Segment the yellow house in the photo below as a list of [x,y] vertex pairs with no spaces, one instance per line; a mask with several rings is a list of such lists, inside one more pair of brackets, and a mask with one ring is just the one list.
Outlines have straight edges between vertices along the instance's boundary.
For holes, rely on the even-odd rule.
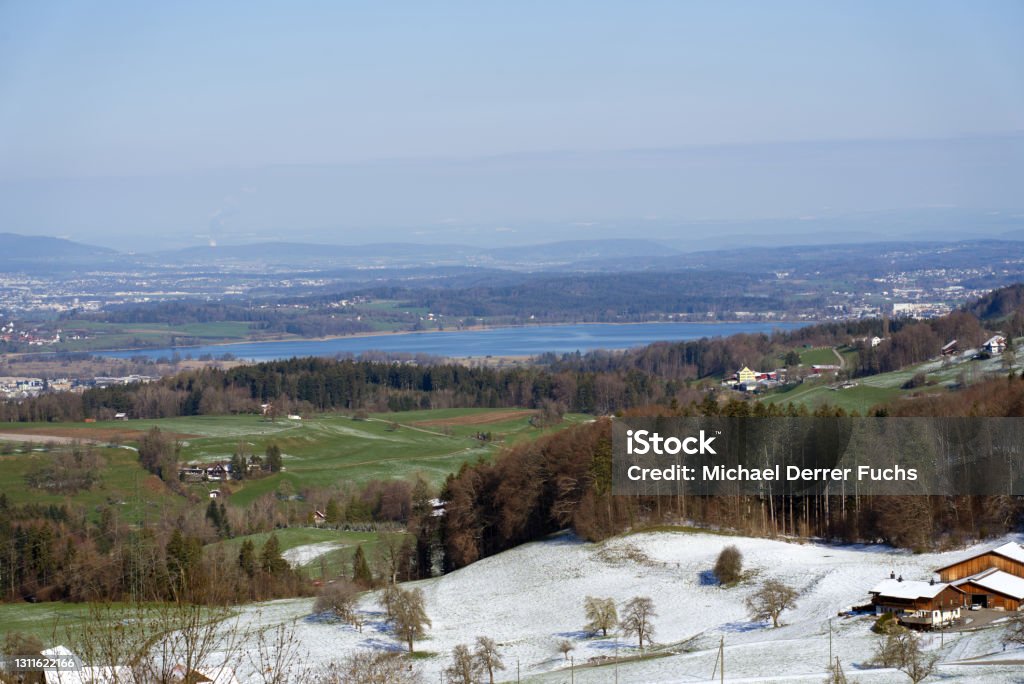
[[738,381],[740,384],[753,385],[756,381],[756,373],[747,367],[743,367],[737,374]]

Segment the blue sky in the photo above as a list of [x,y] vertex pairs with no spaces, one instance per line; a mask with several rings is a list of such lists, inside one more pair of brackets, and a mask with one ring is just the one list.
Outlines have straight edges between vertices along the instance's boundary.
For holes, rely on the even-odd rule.
[[[254,2],[0,2],[0,230],[110,241],[144,231],[186,242],[220,230],[223,240],[267,239],[285,233],[313,239],[360,243],[359,230],[373,227],[377,239],[439,238],[445,225],[527,239],[530,225],[676,221],[774,218],[951,204],[981,210],[1020,210],[1024,119],[1024,2],[519,2],[502,3]],[[877,180],[896,167],[902,193]]]

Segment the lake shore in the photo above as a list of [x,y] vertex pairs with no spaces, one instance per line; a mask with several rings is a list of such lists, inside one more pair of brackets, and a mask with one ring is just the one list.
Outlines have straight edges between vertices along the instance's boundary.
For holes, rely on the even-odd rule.
[[219,358],[228,353],[239,359],[262,361],[307,356],[332,357],[372,353],[413,355],[420,354],[438,358],[463,359],[503,358],[516,361],[550,352],[555,354],[636,348],[660,341],[680,341],[725,336],[739,333],[768,334],[777,330],[790,330],[808,324],[793,322],[659,322],[642,323],[591,323],[550,325],[542,324],[498,327],[482,326],[458,329],[391,332],[315,338],[294,338],[240,342],[221,342],[198,346],[131,349],[92,352],[97,357],[129,359],[133,356],[144,356],[155,359],[186,355]]
[[293,343],[310,343],[357,339],[434,334],[444,334],[543,328],[568,328],[582,326],[692,325],[712,327],[718,325],[781,325],[791,327],[814,325],[813,321],[793,321],[785,320],[767,321],[729,320],[671,321],[659,320],[655,321],[626,321],[612,322],[592,321],[565,323],[530,323],[499,325],[479,325],[440,329],[436,328],[420,330],[369,331],[349,334],[308,337],[285,335],[255,339],[220,340],[193,345],[110,348],[76,351],[42,351],[22,352],[4,355],[12,357],[27,355],[76,353],[97,354],[132,352],[150,352],[155,349],[187,350],[201,348],[256,344]]

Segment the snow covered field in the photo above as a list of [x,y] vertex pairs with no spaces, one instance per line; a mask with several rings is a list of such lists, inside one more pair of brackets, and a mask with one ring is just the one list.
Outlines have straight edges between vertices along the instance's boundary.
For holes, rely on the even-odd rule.
[[[852,682],[909,682],[899,671],[860,669],[871,656],[878,637],[870,632],[872,617],[837,618],[837,612],[868,601],[867,590],[894,571],[909,579],[929,579],[932,569],[968,555],[968,551],[919,555],[870,547],[815,545],[699,533],[654,532],[624,536],[599,544],[584,543],[568,534],[522,546],[445,576],[415,583],[424,593],[433,627],[416,649],[438,654],[418,661],[426,682],[439,682],[454,645],[471,644],[477,636],[489,636],[499,642],[506,667],[499,680],[516,681],[517,662],[523,682],[614,682],[617,669],[610,665],[595,667],[592,658],[637,655],[635,642],[621,637],[595,638],[582,632],[584,596],[614,597],[619,604],[636,595],[652,597],[656,610],[653,658],[618,664],[616,681],[642,683],[712,681],[720,641],[724,638],[726,677],[728,681],[823,681],[831,645]],[[346,624],[324,622],[309,616],[312,599],[277,601],[247,608],[242,621],[266,626],[295,619],[296,635],[313,663],[327,663],[359,648],[402,649],[385,625],[373,593],[360,604],[368,619],[361,633]],[[973,632],[948,634],[925,637],[942,659],[942,682],[1024,682],[1024,648],[1002,650],[1001,626]],[[779,579],[800,591],[797,608],[782,614],[782,628],[749,621],[743,600],[767,578]],[[736,544],[744,555],[744,569],[756,571],[756,577],[733,588],[721,589],[709,575],[718,552],[728,544]],[[555,647],[563,638],[573,642],[574,672]],[[955,664],[973,658],[986,662],[1002,660],[1006,665]]]

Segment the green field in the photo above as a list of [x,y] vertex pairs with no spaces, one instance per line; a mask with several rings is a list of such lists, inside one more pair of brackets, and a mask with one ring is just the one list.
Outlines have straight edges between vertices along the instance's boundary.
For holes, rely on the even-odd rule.
[[839,361],[831,347],[822,347],[820,348],[805,349],[800,351],[800,363],[805,366],[818,365],[838,365]]
[[130,324],[108,323],[84,320],[68,320],[61,323],[63,330],[85,330],[91,333],[87,340],[66,340],[54,345],[53,351],[87,351],[103,349],[128,348],[139,346],[170,346],[176,341],[180,344],[182,338],[193,338],[200,342],[239,341],[248,339],[252,332],[248,322],[240,321],[227,321],[198,323],[175,326],[157,323],[134,323]]
[[0,603],[0,635],[16,632],[37,636],[45,644],[53,645],[62,643],[69,629],[73,629],[74,625],[83,623],[89,620],[89,606],[85,604],[77,604],[57,602],[37,603]]
[[[115,421],[92,423],[0,424],[0,432],[37,431],[35,451],[0,456],[0,485],[14,503],[63,503],[68,497],[27,489],[24,480],[26,472],[50,457],[40,447],[48,434],[65,438],[96,439],[106,464],[101,473],[102,482],[90,490],[69,498],[93,510],[104,504],[121,505],[126,520],[140,521],[151,508],[184,505],[182,497],[171,495],[159,481],[139,466],[136,452],[123,446],[111,449],[107,443],[130,444],[136,434],[155,426],[179,437],[182,462],[210,463],[229,460],[238,447],[261,456],[269,443],[276,443],[282,450],[284,472],[232,483],[202,483],[190,485],[198,495],[221,485],[231,489],[230,505],[243,507],[286,483],[293,491],[347,482],[362,483],[372,479],[412,479],[421,477],[436,486],[464,463],[491,459],[505,445],[539,436],[586,419],[583,415],[569,415],[561,425],[541,430],[530,425],[531,410],[450,409],[446,410],[375,414],[362,421],[340,413],[310,416],[300,421],[281,419],[272,422],[256,415],[182,417],[172,419]],[[475,438],[478,432],[490,432],[494,440],[486,443]]]
[[801,384],[789,386],[762,398],[763,403],[785,405],[791,402],[797,405],[804,405],[810,410],[826,404],[841,407],[848,412],[858,411],[862,416],[874,405],[886,402],[899,396],[901,392],[897,389],[874,387],[861,383],[855,387],[844,389],[832,389],[829,383],[822,381],[809,381]]
[[[841,407],[850,412],[856,411],[863,415],[873,406],[900,398],[918,394],[941,393],[962,382],[970,384],[984,378],[1002,376],[1009,371],[1003,367],[1002,359],[976,360],[959,358],[955,359],[936,359],[895,371],[854,379],[855,387],[840,389],[822,380],[810,380],[800,384],[782,388],[763,397],[761,401],[770,404],[801,404],[812,410],[820,405],[829,404]],[[917,374],[925,374],[927,385],[909,389],[903,387]],[[812,352],[828,352],[833,358],[827,363],[836,363],[835,357],[827,347]],[[1013,367],[1018,373],[1023,364],[1019,363]],[[849,363],[846,350],[840,350]]]
[[115,506],[122,521],[137,523],[158,518],[160,512],[185,506],[186,500],[172,495],[161,481],[139,465],[137,452],[127,448],[98,448],[104,462],[100,482],[87,491],[81,491],[72,496],[31,489],[25,483],[26,474],[52,457],[38,444],[31,453],[17,453],[0,456],[0,489],[13,504],[24,504],[28,503],[61,505],[70,501],[85,508],[94,520],[103,506]]

